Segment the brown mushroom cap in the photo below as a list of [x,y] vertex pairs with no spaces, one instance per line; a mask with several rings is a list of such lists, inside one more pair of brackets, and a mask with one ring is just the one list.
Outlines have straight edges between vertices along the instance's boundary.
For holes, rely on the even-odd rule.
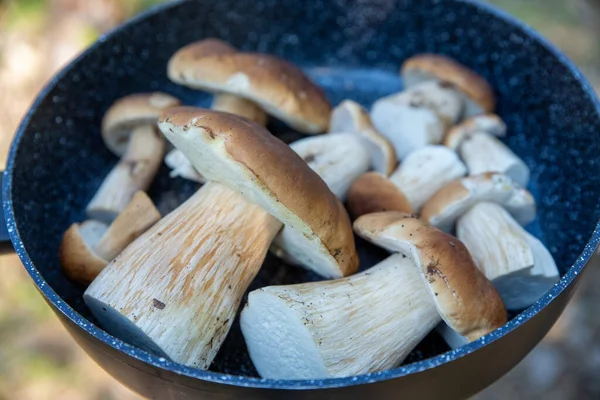
[[389,211],[398,211],[412,214],[413,210],[408,200],[399,187],[398,187],[383,175],[376,172],[369,172],[364,174],[358,179],[353,184],[350,188],[347,199],[347,207],[352,218],[357,218],[363,215],[376,212]]
[[300,232],[308,240],[307,247],[323,256],[344,275],[356,272],[358,262],[352,230],[347,213],[342,204],[329,189],[324,181],[287,145],[271,134],[263,127],[249,120],[229,114],[192,107],[177,107],[165,111],[159,119],[159,127],[170,141],[184,153],[197,170],[207,178],[221,183],[244,195],[249,200],[258,204],[287,226]]
[[492,89],[488,82],[482,77],[463,65],[445,56],[434,54],[425,53],[413,56],[404,62],[401,69],[401,73],[406,82],[410,82],[410,75],[429,76],[451,84],[467,95],[472,101],[476,103],[486,112],[492,112],[495,107],[495,97]]
[[332,110],[329,132],[346,132],[356,134],[364,138],[372,155],[372,163],[375,170],[388,176],[392,174],[398,163],[397,157],[392,143],[375,129],[367,110],[359,104],[351,100],[345,100]]
[[108,109],[102,121],[102,137],[108,149],[118,156],[122,156],[125,154],[131,133],[133,129],[141,125],[155,124],[161,111],[166,108],[179,105],[180,101],[176,98],[167,94],[159,92],[152,93],[141,93],[129,95],[118,100]]
[[65,232],[60,246],[59,253],[60,262],[64,273],[66,274],[68,278],[82,285],[87,286],[104,268],[108,264],[108,260],[104,260],[91,249],[104,233],[108,227],[104,224],[94,220],[88,220],[80,224],[74,223]]
[[476,266],[470,254],[464,244],[454,237],[437,229],[418,219],[407,217],[405,213],[393,212],[384,212],[365,215],[354,222],[354,228],[359,236],[390,251],[400,252],[411,257],[420,269],[421,275],[428,288],[444,321],[456,331],[471,341],[475,340],[504,325],[508,319],[505,307],[500,296],[492,284]]
[[434,226],[445,231],[451,231],[457,219],[479,202],[493,202],[504,206],[517,220],[520,224],[525,225],[529,223],[535,218],[536,210],[536,202],[530,193],[507,176],[496,172],[487,172],[481,174],[469,176],[452,181],[437,191],[425,204],[421,210],[420,218]]
[[495,114],[485,114],[471,117],[464,120],[460,123],[450,128],[446,134],[444,140],[444,145],[456,151],[460,146],[465,138],[469,135],[483,131],[500,137],[506,135],[506,126],[500,117]]
[[230,93],[249,100],[262,107],[264,111],[280,119],[292,127],[306,133],[320,133],[328,128],[331,107],[322,89],[310,80],[299,68],[288,62],[273,56],[264,54],[237,52],[230,45],[211,38],[210,42],[202,41],[187,46],[176,52],[169,62],[168,75],[172,81],[192,88],[214,92]]

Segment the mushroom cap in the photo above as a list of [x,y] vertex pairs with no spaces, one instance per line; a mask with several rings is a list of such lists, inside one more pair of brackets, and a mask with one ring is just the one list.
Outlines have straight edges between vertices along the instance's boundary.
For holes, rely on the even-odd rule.
[[372,162],[374,169],[379,172],[388,176],[395,170],[398,162],[393,145],[386,137],[382,135],[376,130],[366,109],[359,104],[351,100],[344,100],[338,106],[333,109],[329,126],[329,132],[346,132],[360,135],[364,140],[371,154]]
[[495,97],[492,89],[488,82],[482,77],[467,67],[449,58],[441,55],[425,53],[413,56],[404,62],[401,69],[401,74],[406,84],[409,85],[414,82],[419,82],[425,79],[434,79],[449,83],[468,96],[472,101],[476,103],[486,112],[492,112],[495,107]]
[[89,285],[92,281],[104,268],[109,262],[103,259],[92,250],[93,246],[98,242],[107,229],[107,225],[101,222],[93,220],[88,220],[80,224],[74,222],[65,232],[63,236],[59,251],[59,257],[62,269],[69,279],[85,286]]
[[160,118],[159,127],[170,141],[183,152],[198,171],[209,180],[217,181],[244,195],[248,200],[259,205],[291,229],[296,230],[306,239],[306,249],[315,252],[330,262],[328,268],[339,268],[342,275],[349,275],[358,269],[358,258],[355,247],[353,234],[348,215],[342,204],[329,189],[324,181],[287,145],[271,134],[263,127],[249,120],[225,113],[190,107],[179,107],[166,110]]
[[457,151],[464,139],[468,136],[481,131],[486,132],[501,137],[506,135],[506,126],[503,120],[496,114],[485,114],[471,117],[464,120],[460,123],[450,128],[446,134],[443,145]]
[[479,202],[493,202],[505,206],[521,225],[525,225],[529,223],[535,218],[536,210],[535,200],[530,193],[507,176],[496,172],[488,172],[469,176],[452,181],[440,189],[426,202],[421,211],[420,218],[444,231],[450,231],[454,226],[457,219]]
[[200,183],[205,183],[206,179],[197,171],[181,151],[177,149],[173,149],[168,153],[167,153],[164,159],[165,164],[172,170],[168,175],[172,178],[178,177]]
[[376,212],[389,211],[398,211],[412,214],[413,210],[407,198],[400,188],[383,175],[376,172],[369,172],[362,175],[350,188],[347,198],[347,207],[352,218],[357,218],[363,215]]
[[447,324],[470,341],[477,339],[504,325],[507,320],[506,309],[500,296],[492,284],[477,267],[466,247],[458,239],[431,226],[422,220],[407,217],[405,213],[393,212],[382,212],[362,216],[354,222],[354,228],[358,235],[373,243],[390,251],[402,253],[412,258],[419,269],[424,282],[429,289],[441,316]]
[[172,81],[192,88],[214,92],[229,93],[249,100],[259,105],[265,112],[280,119],[292,127],[305,133],[319,133],[325,131],[329,123],[331,107],[322,89],[314,83],[298,68],[289,62],[273,56],[259,53],[232,52],[228,44],[219,44],[215,39],[211,39],[209,51],[203,48],[204,41],[189,45],[176,52],[169,62],[168,75]]
[[134,129],[139,126],[148,124],[155,125],[159,115],[163,109],[179,105],[180,101],[176,98],[167,94],[159,92],[151,93],[139,93],[126,96],[114,102],[103,117],[101,133],[104,142],[108,149],[119,157],[125,154],[129,141],[129,137]]

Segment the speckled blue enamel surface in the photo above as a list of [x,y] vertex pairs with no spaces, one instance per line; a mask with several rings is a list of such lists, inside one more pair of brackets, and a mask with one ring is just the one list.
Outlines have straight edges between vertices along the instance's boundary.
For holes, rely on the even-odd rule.
[[[104,37],[51,81],[41,94],[19,130],[11,152],[3,189],[5,216],[15,248],[41,291],[58,309],[90,333],[135,358],[191,376],[241,385],[272,387],[324,387],[367,382],[399,376],[439,365],[471,352],[522,324],[561,292],[581,270],[598,242],[598,232],[594,233],[600,213],[598,198],[600,191],[600,120],[598,103],[587,84],[572,65],[533,32],[504,15],[467,1],[398,1],[382,0],[326,1],[267,0],[255,2],[229,1],[192,1],[161,8],[131,22]],[[161,90],[179,97],[187,104],[208,105],[210,96],[169,83],[165,73],[168,58],[180,47],[192,41],[211,36],[224,38],[239,48],[277,54],[304,67],[308,74],[324,87],[333,104],[349,97],[368,106],[377,98],[402,89],[397,69],[404,59],[418,52],[437,52],[451,56],[485,76],[495,88],[498,99],[498,112],[508,125],[507,143],[532,169],[531,189],[539,204],[538,218],[528,228],[547,244],[564,275],[560,283],[540,301],[511,320],[507,326],[463,348],[450,352],[437,335],[432,333],[398,369],[353,378],[292,382],[263,380],[233,375],[256,376],[245,350],[239,329],[236,324],[209,372],[184,367],[130,346],[98,329],[81,300],[82,290],[70,283],[59,271],[57,252],[62,233],[73,222],[83,220],[85,206],[116,159],[103,145],[99,132],[101,116],[114,100],[132,92]],[[164,166],[149,192],[164,214],[195,192],[197,184],[169,177]],[[311,280],[317,277],[286,266],[270,255],[252,287]],[[363,269],[371,266],[386,254],[358,241]],[[276,122],[270,128],[287,141],[301,137]]]

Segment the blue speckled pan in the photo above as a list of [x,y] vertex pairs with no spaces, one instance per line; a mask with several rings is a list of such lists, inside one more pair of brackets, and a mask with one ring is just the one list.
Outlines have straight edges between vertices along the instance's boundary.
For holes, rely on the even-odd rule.
[[[472,1],[374,0],[321,1],[265,0],[259,2],[198,0],[171,4],[146,13],[105,36],[59,74],[44,88],[19,128],[11,150],[3,185],[4,209],[10,240],[38,288],[77,342],[107,371],[141,395],[159,399],[224,398],[368,398],[465,398],[486,387],[513,367],[535,346],[561,314],[600,238],[598,197],[600,192],[600,106],[590,87],[570,61],[537,34],[505,14]],[[340,379],[300,381],[259,380],[248,358],[238,326],[234,326],[210,372],[188,368],[131,346],[99,329],[81,299],[82,290],[70,283],[59,271],[57,252],[62,233],[72,222],[83,220],[85,206],[116,159],[103,145],[99,131],[102,114],[115,99],[133,92],[159,90],[178,96],[187,104],[208,105],[209,96],[175,85],[166,78],[166,61],[182,45],[206,37],[221,37],[242,49],[274,53],[301,65],[324,88],[333,104],[349,97],[369,106],[375,99],[403,88],[397,70],[402,61],[417,52],[441,52],[475,69],[493,83],[499,102],[498,112],[509,126],[508,144],[532,169],[531,189],[539,203],[538,219],[527,228],[544,241],[560,267],[563,279],[535,305],[513,317],[505,327],[452,352],[435,333],[430,334],[401,367],[380,373]],[[164,167],[149,192],[164,214],[195,192],[196,185],[182,180],[171,180]],[[270,255],[251,288],[316,279],[310,274],[284,265]],[[362,268],[370,267],[385,254],[359,241]],[[287,142],[300,137],[279,124],[269,126]]]

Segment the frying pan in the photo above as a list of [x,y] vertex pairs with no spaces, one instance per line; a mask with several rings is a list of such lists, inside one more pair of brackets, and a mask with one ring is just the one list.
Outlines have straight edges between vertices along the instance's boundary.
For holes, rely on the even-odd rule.
[[[465,398],[485,388],[516,365],[545,335],[570,299],[600,238],[598,197],[600,193],[600,104],[580,72],[555,48],[523,24],[497,10],[471,1],[375,0],[316,1],[268,0],[256,2],[199,0],[173,3],[152,10],[107,34],[58,74],[42,91],[22,122],[12,145],[2,188],[7,231],[14,247],[39,290],[74,339],[107,372],[139,394],[156,399],[227,398],[383,398]],[[403,59],[420,52],[438,52],[454,58],[485,76],[496,90],[499,113],[510,129],[505,141],[532,169],[530,189],[539,203],[538,219],[526,228],[544,241],[558,263],[563,278],[532,307],[512,315],[508,325],[464,347],[451,351],[433,331],[399,368],[361,376],[333,379],[289,381],[259,379],[248,357],[239,328],[236,322],[209,372],[186,367],[129,345],[101,330],[82,301],[82,289],[70,283],[59,270],[57,251],[63,231],[74,221],[84,221],[84,208],[116,159],[102,144],[99,129],[102,115],[115,99],[133,92],[161,90],[181,98],[186,104],[208,106],[210,96],[172,84],[166,77],[166,61],[180,46],[205,37],[221,37],[241,49],[273,53],[298,64],[325,89],[333,105],[348,97],[368,106],[378,98],[403,88],[397,70]],[[173,209],[197,189],[197,184],[169,177],[164,165],[149,192],[163,214]],[[287,266],[270,255],[251,288],[318,279],[312,274]],[[386,255],[361,241],[358,245],[362,269],[371,266]],[[301,136],[274,122],[268,128],[288,142]]]

